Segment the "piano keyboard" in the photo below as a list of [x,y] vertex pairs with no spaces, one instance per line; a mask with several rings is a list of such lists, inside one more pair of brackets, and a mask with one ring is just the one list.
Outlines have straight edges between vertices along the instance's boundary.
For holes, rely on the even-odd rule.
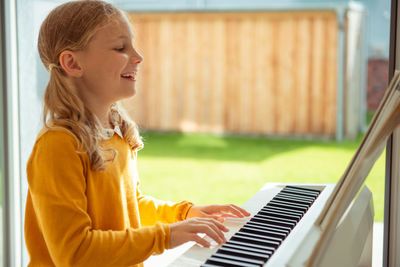
[[[224,234],[228,242],[222,245],[217,245],[210,248],[205,248],[193,242],[186,243],[173,249],[167,250],[161,255],[154,255],[144,262],[144,267],[158,267],[162,266],[175,267],[222,266],[252,266],[275,267],[300,267],[305,266],[321,235],[321,230],[315,224],[335,188],[335,184],[299,184],[267,183],[245,203],[241,206],[253,215],[250,217],[239,220],[227,218],[224,224],[230,231]],[[372,194],[365,186],[347,211],[330,242],[329,247],[321,259],[320,266],[332,267],[341,266],[371,266],[373,213]],[[297,207],[304,205],[303,200],[308,200],[314,198],[313,194],[318,197],[312,202],[308,201],[309,208],[305,211]],[[295,219],[295,226],[282,225],[283,219],[290,220]],[[274,214],[268,215],[261,213],[273,209]],[[287,217],[271,218],[282,213]],[[219,262],[210,262],[211,258],[218,258]],[[300,220],[291,214],[300,214]],[[261,216],[269,216],[269,222],[265,223],[266,218]],[[253,236],[247,234],[253,234],[262,236]],[[277,220],[280,224],[275,223]],[[226,255],[230,255],[229,259]]]
[[318,197],[321,191],[316,189],[294,186],[286,186],[277,194],[263,207],[224,244],[200,266],[204,267],[257,267],[262,266],[267,262],[296,225],[298,223]]
[[[335,185],[333,184],[301,184],[265,183],[260,190],[241,206],[246,210],[251,213],[251,217],[241,219],[227,218],[224,224],[230,231],[224,234],[228,242],[221,246],[214,243],[210,248],[205,248],[193,242],[186,243],[173,249],[167,250],[161,255],[153,255],[144,263],[145,267],[158,267],[162,266],[175,267],[198,267],[202,265],[209,266],[236,266],[222,263],[205,263],[223,246],[225,251],[232,250],[241,250],[246,247],[247,254],[252,253],[262,253],[271,255],[264,264],[263,267],[285,267],[302,266],[299,262],[303,261],[305,257],[311,253],[313,246],[317,241],[319,237],[319,230],[313,226],[326,202],[331,195]],[[295,227],[288,232],[287,225],[287,220],[292,220],[292,217],[287,216],[292,214],[286,212],[286,219],[284,224],[282,219],[277,220],[272,218],[275,214],[270,216],[270,222],[268,227],[273,227],[275,236],[270,237],[282,237],[286,234],[284,240],[274,249],[266,250],[263,243],[252,243],[246,242],[246,246],[240,243],[244,239],[242,234],[251,229],[255,235],[254,229],[267,231],[260,221],[263,219],[259,212],[266,211],[270,211],[272,207],[277,208],[274,212],[280,214],[288,208],[286,206],[282,206],[279,199],[275,198],[280,193],[279,198],[286,196],[297,198],[304,195],[298,195],[284,192],[291,188],[293,192],[298,187],[302,187],[302,189],[314,189],[306,191],[306,193],[320,193],[306,213],[302,212],[303,214],[300,220],[296,223]],[[241,231],[242,240],[231,240],[232,237],[242,229],[246,224],[246,228]],[[246,263],[239,261],[244,266],[260,266],[253,263]],[[289,209],[291,213],[298,214],[298,211]],[[275,206],[271,206],[271,200],[274,200]],[[291,202],[292,206],[296,205],[296,202]],[[237,254],[232,256],[241,257]],[[262,230],[259,226],[264,227]]]

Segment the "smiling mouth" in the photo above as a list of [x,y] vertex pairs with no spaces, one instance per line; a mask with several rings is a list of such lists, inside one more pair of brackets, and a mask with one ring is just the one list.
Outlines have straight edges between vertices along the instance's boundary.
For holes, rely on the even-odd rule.
[[128,80],[132,81],[136,81],[136,72],[132,72],[130,73],[122,74],[121,77]]

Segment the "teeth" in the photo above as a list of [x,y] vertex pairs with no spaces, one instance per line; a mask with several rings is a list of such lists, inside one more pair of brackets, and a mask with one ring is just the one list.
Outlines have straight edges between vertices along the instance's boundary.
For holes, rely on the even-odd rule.
[[130,78],[130,77],[134,78],[135,74],[131,73],[133,74],[122,74],[121,76],[125,78]]

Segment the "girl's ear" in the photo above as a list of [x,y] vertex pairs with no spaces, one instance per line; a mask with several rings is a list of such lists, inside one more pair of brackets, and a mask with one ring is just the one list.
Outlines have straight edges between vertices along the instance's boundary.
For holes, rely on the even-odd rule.
[[61,66],[66,73],[71,76],[76,78],[80,78],[83,74],[83,70],[80,64],[79,63],[77,54],[69,50],[64,50],[60,55],[59,57],[59,61]]

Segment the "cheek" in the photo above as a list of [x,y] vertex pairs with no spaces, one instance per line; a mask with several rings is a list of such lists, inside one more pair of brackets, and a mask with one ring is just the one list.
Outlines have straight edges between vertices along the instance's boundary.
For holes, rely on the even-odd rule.
[[122,54],[119,55],[114,57],[106,61],[105,64],[110,72],[111,73],[117,73],[119,76],[126,67],[128,63],[128,58]]
[[115,86],[117,82],[121,79],[121,74],[125,70],[128,63],[128,58],[122,54],[112,55],[107,56],[103,55],[91,59],[90,66],[90,77],[89,79],[99,87],[109,88],[111,86]]

